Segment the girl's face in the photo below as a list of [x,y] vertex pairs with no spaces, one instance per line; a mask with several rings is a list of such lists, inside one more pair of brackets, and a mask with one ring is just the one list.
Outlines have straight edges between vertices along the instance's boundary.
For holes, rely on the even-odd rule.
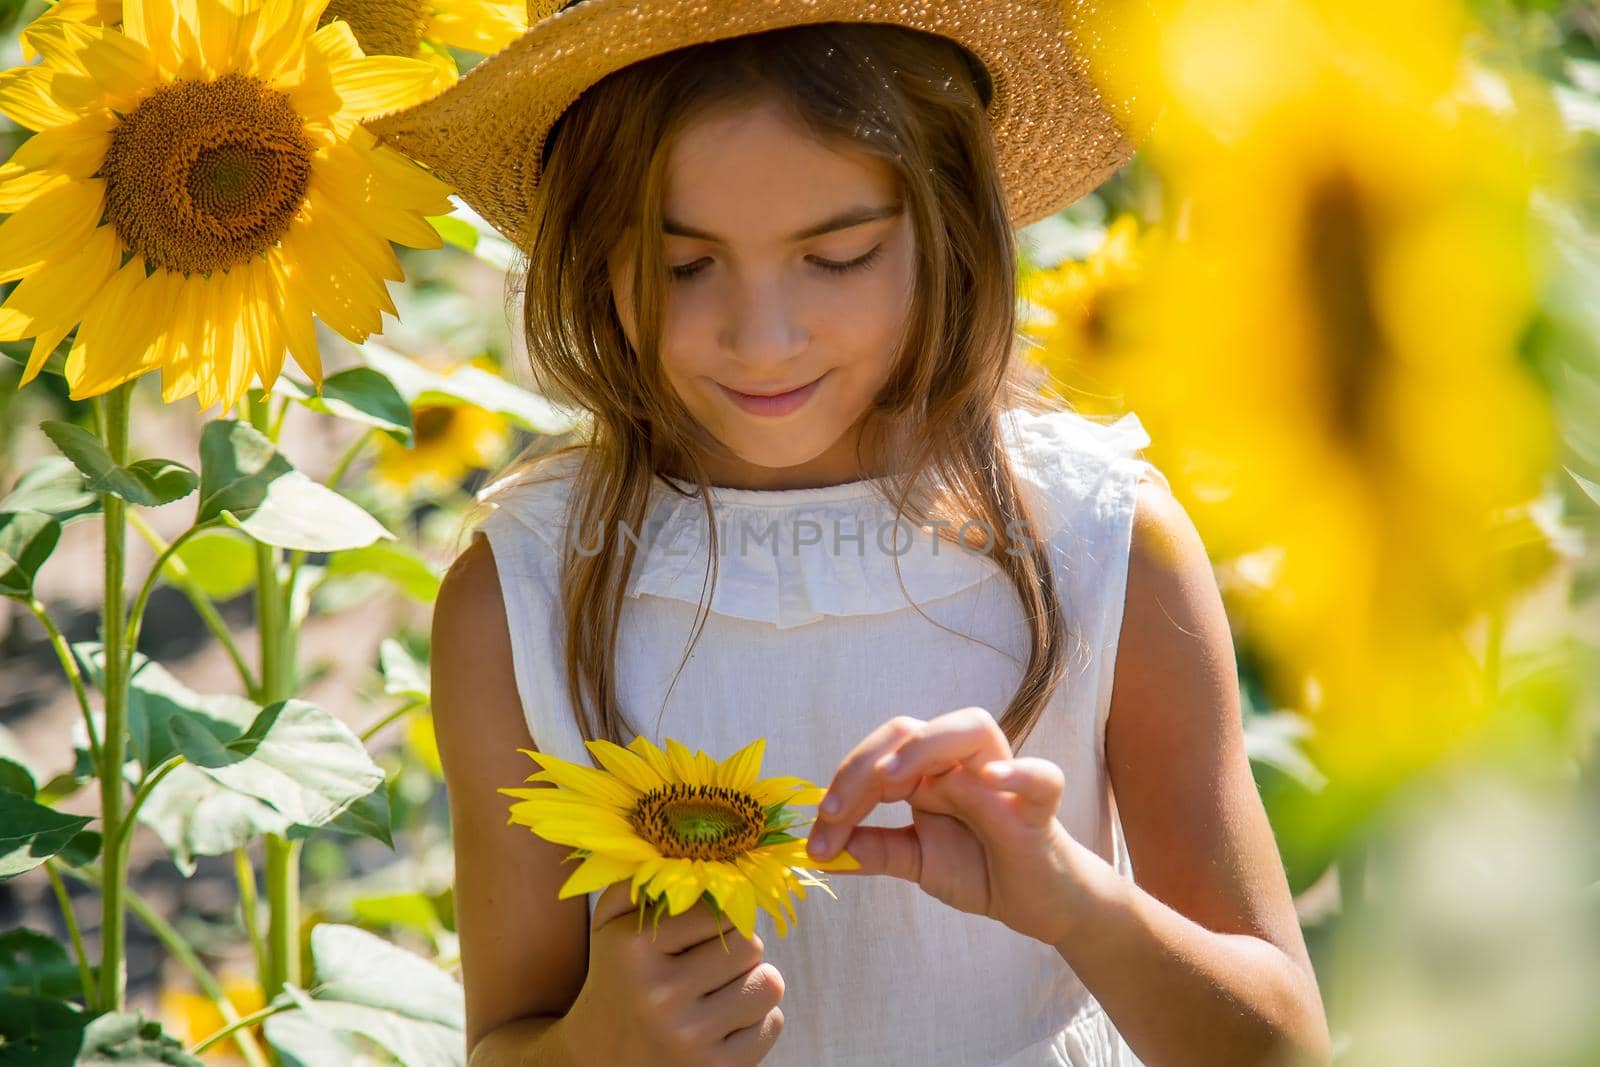
[[[899,181],[891,165],[870,155],[820,145],[774,102],[703,116],[683,132],[670,151],[664,195],[665,259],[670,277],[663,309],[661,356],[666,376],[689,413],[733,455],[704,457],[713,484],[755,489],[799,488],[834,484],[880,473],[860,468],[855,451],[871,402],[886,381],[911,308],[915,234],[899,198]],[[633,262],[619,248],[610,259],[614,299],[627,337],[637,347],[637,328],[631,300]]]

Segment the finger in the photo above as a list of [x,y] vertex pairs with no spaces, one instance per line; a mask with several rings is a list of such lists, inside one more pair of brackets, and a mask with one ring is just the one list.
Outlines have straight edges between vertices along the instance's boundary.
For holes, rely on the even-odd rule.
[[979,771],[980,778],[992,787],[1014,794],[1016,798],[1012,808],[1019,815],[1031,822],[1040,823],[1057,817],[1065,786],[1065,777],[1061,768],[1052,761],[1034,757],[1017,757],[1012,759],[989,762]]
[[591,928],[596,931],[618,917],[636,910],[637,905],[630,902],[630,883],[626,878],[608,886],[595,901],[591,918]]
[[1013,756],[1008,740],[996,721],[986,709],[974,707],[949,713],[935,720],[879,761],[875,768],[887,782],[898,783],[924,776],[944,774],[959,764],[975,771],[988,761],[1009,759]]
[[848,852],[861,864],[860,868],[844,872],[829,872],[857,875],[889,875],[916,883],[920,881],[921,861],[921,845],[916,829],[912,826],[890,828],[870,826],[856,827],[849,839]]
[[881,780],[872,768],[878,759],[927,725],[924,721],[907,716],[896,716],[872,731],[841,761],[819,807],[816,822],[818,828],[829,824],[850,826],[878,803],[880,798],[876,791],[881,787]]
[[756,965],[700,999],[699,1005],[705,1016],[725,1026],[722,1036],[759,1022],[780,1002],[785,991],[785,984],[781,974],[773,964],[766,962]]
[[765,946],[757,938],[746,940],[735,931],[729,931],[725,945],[715,936],[680,953],[675,960],[675,973],[682,973],[685,985],[697,996],[702,996],[721,988],[730,981],[750,970],[762,961]]
[[904,751],[925,751],[930,738],[950,759],[925,768],[922,773],[942,773],[968,759],[976,766],[989,759],[1011,756],[1009,744],[987,709],[969,706],[940,716],[927,724],[907,717],[896,717],[868,739],[875,747],[863,743],[846,760],[827,796],[838,808],[831,814],[825,801],[809,836],[808,852],[814,859],[827,859],[837,852],[858,822],[878,804],[906,799],[916,790],[921,773],[908,773],[887,778],[878,768],[885,757]]
[[722,1044],[732,1063],[759,1063],[776,1043],[784,1025],[784,1017],[781,1007],[774,1007],[761,1022],[729,1034]]

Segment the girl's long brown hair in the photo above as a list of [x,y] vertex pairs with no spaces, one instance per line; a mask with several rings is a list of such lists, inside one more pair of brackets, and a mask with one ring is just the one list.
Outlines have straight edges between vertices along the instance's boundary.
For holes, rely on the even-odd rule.
[[[699,487],[709,529],[708,583],[716,578],[717,524],[700,455],[713,446],[670,389],[659,362],[660,306],[668,278],[660,240],[665,161],[675,136],[705,110],[770,98],[780,99],[819,141],[877,155],[897,170],[917,237],[917,280],[907,328],[888,382],[865,418],[871,433],[902,444],[913,461],[884,483],[899,516],[950,519],[937,535],[956,544],[963,522],[976,522],[985,535],[967,538],[967,550],[987,553],[1012,581],[1030,626],[1031,648],[1022,682],[998,721],[1016,749],[1030,732],[1068,668],[1067,631],[1047,548],[1029,532],[1013,538],[1013,522],[1036,529],[1003,447],[1000,413],[1007,408],[1044,409],[1029,361],[1016,358],[1016,250],[985,112],[992,87],[980,63],[960,45],[933,35],[889,25],[827,23],[788,28],[698,45],[628,66],[593,86],[567,111],[544,147],[549,158],[522,245],[526,266],[511,296],[522,295],[523,325],[536,383],[546,395],[592,414],[570,444],[513,461],[510,471],[535,475],[551,457],[578,452],[561,572],[568,692],[582,736],[625,744],[637,734],[618,702],[615,662],[620,616],[640,540],[618,536],[613,550],[595,552],[585,531],[643,530],[653,483],[678,491],[656,475],[670,472]],[[628,343],[615,309],[606,256],[632,232],[636,265],[633,304],[638,310],[639,350]],[[678,674],[704,627],[710,600],[707,585]]]

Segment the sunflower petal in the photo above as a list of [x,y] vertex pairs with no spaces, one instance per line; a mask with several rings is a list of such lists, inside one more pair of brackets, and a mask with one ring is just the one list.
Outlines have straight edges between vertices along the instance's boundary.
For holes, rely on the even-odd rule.
[[163,70],[174,73],[177,69],[181,52],[181,43],[178,34],[179,9],[171,0],[122,0],[122,30],[131,40],[143,44],[150,52],[154,61]]
[[81,116],[64,106],[54,91],[58,72],[43,67],[33,66],[0,71],[0,112],[27,129],[41,131],[70,124]]
[[74,248],[87,237],[99,221],[104,201],[104,184],[91,180],[71,182],[43,193],[19,211],[0,223],[0,282],[18,280],[39,267],[63,250]]
[[455,80],[454,70],[442,71],[436,63],[405,57],[384,55],[332,60],[329,66],[334,88],[340,102],[338,118],[357,121],[403,109],[438,94]]
[[637,735],[626,747],[645,761],[666,782],[676,781],[671,763],[664,752],[643,735]]
[[273,295],[270,302],[276,311],[284,344],[301,369],[311,380],[313,386],[320,390],[323,379],[323,369],[312,314],[301,287],[302,270],[281,248],[268,251],[267,259]]
[[661,787],[667,783],[642,757],[605,739],[596,739],[587,742],[587,747],[608,771],[642,793]]
[[586,796],[601,799],[620,808],[631,808],[638,799],[637,791],[613,778],[604,772],[570,762],[550,754],[519,748],[543,768],[542,774],[534,776],[533,780],[552,782]]
[[718,785],[743,791],[749,791],[757,781],[764,753],[765,738],[758,738],[732,756],[719,768],[717,781]]
[[87,310],[68,355],[64,370],[70,387],[69,396],[76,401],[99,394],[138,376],[147,370],[153,319],[158,312],[139,299],[139,292],[145,279],[144,261],[139,257],[132,257],[105,285]]
[[636,863],[603,855],[588,856],[566,881],[558,892],[558,899],[565,899],[606,887],[633,874]]
[[0,340],[19,340],[53,327],[62,327],[62,334],[81,318],[89,303],[119,266],[121,252],[119,243],[110,227],[98,227],[78,246],[59,258],[47,262],[20,282],[0,308]]
[[702,777],[700,764],[696,757],[680,742],[672,738],[666,738],[667,756],[672,766],[676,781],[692,784],[710,784],[708,779]]

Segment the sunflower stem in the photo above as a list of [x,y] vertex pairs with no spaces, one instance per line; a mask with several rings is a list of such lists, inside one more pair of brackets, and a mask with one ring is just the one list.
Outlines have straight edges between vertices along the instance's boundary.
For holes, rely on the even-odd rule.
[[[97,771],[100,780],[102,833],[108,846],[119,840],[124,831],[124,792],[123,769],[127,725],[129,649],[124,647],[126,502],[110,492],[101,493],[104,524],[104,603],[102,616],[104,731]],[[102,884],[102,955],[98,1004],[108,1011],[123,1011],[126,989],[125,937],[125,900],[126,866],[114,848],[107,856],[111,863]],[[113,462],[123,466],[127,461],[132,382],[114,388],[96,402],[105,446]]]
[[[266,888],[269,916],[266,944],[267,969],[261,976],[264,996],[270,1001],[288,984],[300,985],[298,857],[301,843],[271,832],[264,837]],[[288,607],[289,590],[279,582],[279,557],[276,547],[256,544],[257,577],[256,602],[260,648],[258,704],[269,705],[293,697],[296,683],[293,643]],[[252,392],[249,402],[250,423],[270,437],[272,417],[268,396]]]

